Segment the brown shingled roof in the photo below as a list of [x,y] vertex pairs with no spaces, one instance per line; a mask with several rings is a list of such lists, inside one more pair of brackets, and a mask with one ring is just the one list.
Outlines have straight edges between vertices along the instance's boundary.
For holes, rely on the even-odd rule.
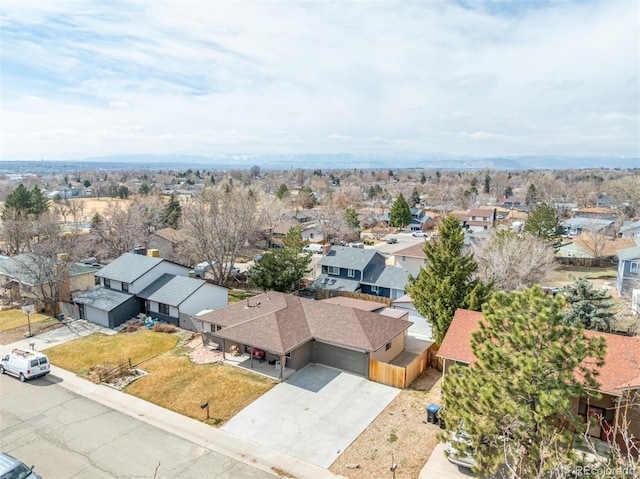
[[448,359],[464,362],[470,365],[475,359],[471,347],[471,333],[478,329],[479,322],[483,317],[483,313],[464,309],[457,309],[453,319],[438,351],[438,356]]
[[[640,388],[640,337],[634,337],[591,331],[586,330],[584,334],[588,337],[604,336],[606,340],[606,354],[603,365],[599,370],[597,380],[600,384],[599,391],[619,396],[623,390],[628,389]],[[438,352],[438,356],[470,364],[476,360],[471,348],[471,333],[478,329],[479,323],[483,318],[483,313],[461,309],[458,308]]]
[[412,323],[408,321],[384,316],[377,313],[309,299],[277,292],[269,292],[229,306],[197,316],[197,320],[221,326],[222,329],[216,332],[217,336],[237,342],[250,345],[276,353],[285,354],[313,338],[325,342],[367,351],[376,351],[408,328]]
[[417,258],[426,259],[426,256],[424,252],[424,241],[419,243],[415,243],[408,247],[399,250],[393,253],[394,256],[404,256]]

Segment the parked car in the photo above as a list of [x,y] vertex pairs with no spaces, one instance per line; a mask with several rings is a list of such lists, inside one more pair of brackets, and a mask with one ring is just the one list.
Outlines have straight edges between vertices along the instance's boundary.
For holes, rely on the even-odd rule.
[[395,244],[399,241],[396,238],[392,237],[390,238],[388,238],[386,242],[388,244]]
[[428,238],[430,237],[429,233],[421,231],[414,231],[412,234],[413,237],[421,237]]
[[323,252],[323,246],[319,244],[309,244],[304,246],[303,251],[308,252],[319,254]]
[[449,462],[465,468],[473,468],[477,463],[471,451],[457,449],[454,445],[454,443],[469,445],[471,444],[471,439],[464,431],[459,430],[452,433],[451,439],[447,444],[446,452]]
[[23,382],[27,380],[43,376],[50,373],[50,364],[48,358],[44,353],[19,349],[14,349],[0,361],[0,374],[6,373],[17,377]]
[[42,478],[33,471],[34,466],[29,467],[14,457],[4,452],[0,452],[0,478],[5,479],[40,479]]

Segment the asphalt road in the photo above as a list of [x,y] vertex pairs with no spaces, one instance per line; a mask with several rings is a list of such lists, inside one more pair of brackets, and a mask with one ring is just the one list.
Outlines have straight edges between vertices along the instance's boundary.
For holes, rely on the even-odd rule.
[[23,461],[45,479],[90,478],[234,478],[263,479],[277,477],[263,470],[213,451],[67,390],[54,383],[56,379],[53,375],[23,383],[13,377],[2,375],[0,379],[0,448]]

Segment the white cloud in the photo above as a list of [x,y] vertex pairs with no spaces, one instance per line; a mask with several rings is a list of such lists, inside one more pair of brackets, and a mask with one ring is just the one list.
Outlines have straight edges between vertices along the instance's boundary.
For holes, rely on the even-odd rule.
[[[471,1],[469,9],[452,2],[294,2],[192,1],[80,3],[70,1],[37,3],[8,0],[3,2],[2,97],[2,158],[103,155],[111,153],[314,152],[330,151],[395,153],[399,151],[446,152],[457,154],[640,154],[638,6],[634,1],[551,2],[531,8],[527,3],[509,3],[509,12],[496,14]],[[81,133],[79,137],[50,135],[56,130]]]
[[122,109],[129,108],[129,103],[125,101],[117,100],[111,100],[113,101],[109,101],[109,106],[112,108],[120,108]]

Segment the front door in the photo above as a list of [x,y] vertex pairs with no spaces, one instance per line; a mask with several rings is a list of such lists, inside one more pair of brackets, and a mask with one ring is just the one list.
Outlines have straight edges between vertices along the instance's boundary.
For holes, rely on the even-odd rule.
[[589,406],[588,410],[587,419],[590,425],[588,432],[590,436],[595,437],[599,439],[602,433],[602,427],[604,415],[603,409]]

